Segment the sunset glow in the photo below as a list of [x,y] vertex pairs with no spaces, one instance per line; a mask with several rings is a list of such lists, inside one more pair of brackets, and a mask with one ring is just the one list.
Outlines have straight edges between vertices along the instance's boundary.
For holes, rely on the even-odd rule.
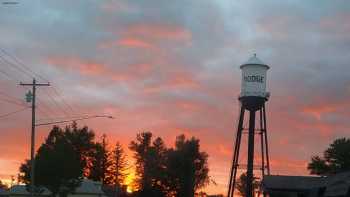
[[[181,134],[200,139],[201,150],[207,152],[211,179],[215,181],[202,190],[212,194],[226,194],[239,109],[238,96],[240,92],[241,76],[240,65],[255,53],[269,66],[267,89],[272,95],[266,107],[268,118],[267,122],[272,174],[305,175],[309,173],[306,167],[312,155],[319,154],[337,137],[349,137],[350,118],[350,2],[345,0],[327,1],[312,1],[294,0],[288,1],[180,0],[174,1],[150,0],[90,0],[24,1],[12,6],[0,4],[0,179],[10,184],[11,176],[17,177],[19,167],[30,155],[31,111],[24,98],[29,89],[17,84],[32,81],[33,75],[41,83],[50,82],[51,86],[37,88],[37,121],[46,122],[87,115],[113,115],[115,119],[97,118],[79,121],[79,126],[86,125],[95,131],[97,141],[106,133],[110,147],[118,141],[122,144],[127,154],[130,165],[134,165],[133,154],[128,148],[131,141],[142,131],[151,131],[155,137],[161,137],[168,147],[174,147],[175,137]],[[53,125],[36,127],[36,149],[45,139]],[[136,190],[133,184],[136,174],[131,169],[125,183],[129,192]],[[242,153],[239,163],[247,163],[247,138],[242,139]],[[2,116],[23,109],[11,115]],[[256,155],[257,163],[260,156]]]
[[125,181],[125,185],[127,185],[127,192],[129,193],[133,193],[131,192],[136,191],[135,184],[135,173],[134,169],[129,169],[127,173],[128,173],[126,178]]

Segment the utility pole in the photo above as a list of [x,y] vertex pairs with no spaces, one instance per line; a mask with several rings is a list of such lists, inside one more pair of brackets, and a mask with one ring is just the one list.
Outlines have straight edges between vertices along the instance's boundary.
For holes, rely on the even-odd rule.
[[32,103],[32,118],[31,137],[31,170],[30,174],[31,180],[30,190],[31,194],[32,197],[34,196],[34,188],[35,184],[34,183],[35,179],[34,179],[35,159],[35,125],[36,127],[35,120],[35,111],[36,91],[36,87],[39,86],[50,86],[50,84],[48,83],[36,83],[36,81],[34,77],[32,83],[20,83],[21,86],[31,86],[32,88],[32,93],[29,91],[26,95],[26,101]]

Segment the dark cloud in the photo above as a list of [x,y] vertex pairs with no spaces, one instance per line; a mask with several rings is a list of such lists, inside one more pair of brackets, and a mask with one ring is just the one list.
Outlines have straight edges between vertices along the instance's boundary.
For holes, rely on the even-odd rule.
[[[278,1],[270,0],[262,2],[251,1],[237,2],[228,0],[214,1],[195,0],[191,1],[146,1],[108,0],[107,1],[24,1],[13,7],[0,6],[0,46],[21,59],[36,72],[44,76],[62,90],[64,96],[79,113],[87,114],[118,113],[118,123],[110,123],[104,120],[87,122],[93,128],[99,128],[98,133],[106,132],[115,139],[122,139],[126,145],[140,130],[151,130],[171,144],[177,134],[195,135],[202,140],[203,148],[209,152],[212,176],[220,185],[209,187],[211,191],[224,192],[229,167],[231,150],[238,109],[237,97],[240,86],[240,76],[239,65],[254,53],[271,66],[269,73],[269,86],[272,96],[268,106],[272,164],[274,173],[306,174],[305,164],[312,154],[320,153],[333,138],[346,135],[346,129],[350,126],[345,117],[349,106],[349,49],[350,37],[349,14],[350,4],[345,1]],[[1,90],[19,98],[26,92],[13,83],[18,83],[1,75]],[[0,61],[0,68],[17,80],[28,81],[31,77]],[[8,130],[15,127],[15,121],[27,121],[27,114],[1,123],[0,128]],[[0,139],[2,143],[21,135],[18,127],[14,133],[6,132],[6,137]],[[43,90],[39,92],[43,97],[42,104],[54,108]],[[25,154],[14,148],[13,157],[20,155],[25,159]],[[0,160],[11,160],[10,154],[0,155]],[[0,112],[11,111],[12,106],[5,106]],[[51,116],[63,116],[60,111]],[[42,119],[46,114],[38,114]]]

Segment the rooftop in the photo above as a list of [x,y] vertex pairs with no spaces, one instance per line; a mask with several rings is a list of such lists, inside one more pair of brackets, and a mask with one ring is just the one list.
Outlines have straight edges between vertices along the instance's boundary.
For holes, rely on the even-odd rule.
[[240,67],[241,68],[247,65],[262,65],[267,67],[268,69],[269,67],[269,66],[261,61],[256,55],[255,53],[253,56],[249,58],[247,62],[243,63]]
[[266,175],[268,176],[264,176],[263,184],[264,188],[269,189],[273,189],[277,190],[281,189],[286,190],[296,190],[294,191],[301,190],[306,190],[314,188],[319,188],[324,186],[326,178],[322,177],[304,176],[288,176],[270,175]]

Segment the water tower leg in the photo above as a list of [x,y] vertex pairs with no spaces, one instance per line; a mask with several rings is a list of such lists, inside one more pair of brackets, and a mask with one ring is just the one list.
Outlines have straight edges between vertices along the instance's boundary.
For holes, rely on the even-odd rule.
[[[264,129],[263,118],[264,120],[263,113],[263,112],[262,107],[259,111],[260,116],[259,120],[260,124],[260,133],[261,155],[261,181],[265,175],[265,148],[264,131],[265,131]],[[263,190],[262,185],[260,185],[259,195],[257,196],[260,196],[260,192],[262,192],[263,196],[264,197],[266,196],[265,192],[261,191]]]
[[249,124],[248,143],[248,154],[247,171],[246,190],[246,197],[254,197],[253,190],[253,184],[252,184],[254,179],[253,175],[254,153],[254,148],[255,128],[255,112],[257,111],[252,110],[250,111]]
[[266,118],[266,116],[265,103],[262,108],[263,112],[263,123],[264,127],[263,131],[264,130],[265,143],[266,153],[265,151],[266,155],[266,161],[267,175],[270,175],[270,169],[269,154],[268,141],[267,132],[266,121],[267,123]]
[[238,166],[238,162],[240,149],[241,140],[243,128],[244,116],[245,110],[243,106],[241,106],[241,108],[239,118],[235,143],[234,153],[232,163],[230,175],[229,180],[229,184],[227,197],[233,197],[235,188],[237,171]]
[[261,164],[262,175],[262,179],[265,174],[265,153],[264,138],[264,134],[263,117],[263,113],[262,109],[259,110],[260,118],[259,117],[260,125],[260,135],[261,143],[260,141],[261,147],[261,160],[262,166]]

